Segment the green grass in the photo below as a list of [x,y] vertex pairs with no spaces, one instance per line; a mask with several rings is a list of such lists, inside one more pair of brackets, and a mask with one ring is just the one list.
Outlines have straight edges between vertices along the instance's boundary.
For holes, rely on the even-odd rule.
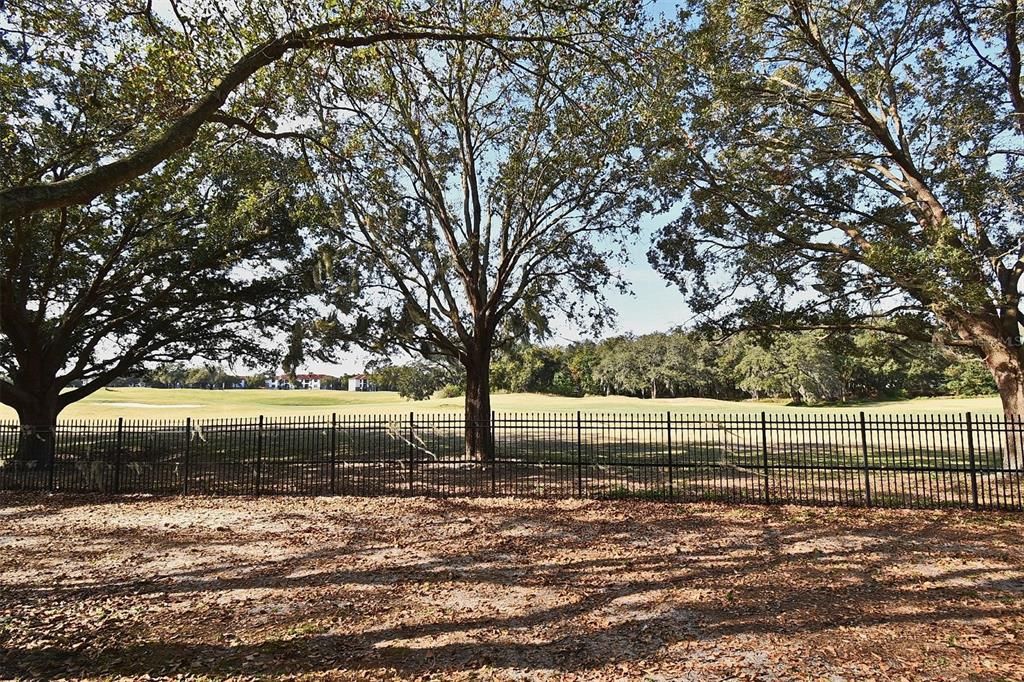
[[[328,415],[335,412],[341,415],[368,414],[382,415],[415,412],[421,414],[462,412],[463,398],[435,399],[417,402],[404,400],[393,392],[230,390],[108,388],[68,407],[61,415],[62,419],[106,420],[121,417],[132,419],[236,418],[263,415],[270,417]],[[566,413],[574,412],[630,414],[674,412],[696,414],[719,413],[758,413],[762,411],[774,414],[853,413],[863,411],[873,414],[946,414],[967,412],[991,414],[1001,411],[996,396],[975,398],[934,398],[815,408],[790,407],[773,402],[730,401],[690,398],[644,400],[620,396],[573,398],[535,394],[497,394],[492,397],[492,407],[497,412]],[[15,419],[14,410],[0,405],[0,419]]]

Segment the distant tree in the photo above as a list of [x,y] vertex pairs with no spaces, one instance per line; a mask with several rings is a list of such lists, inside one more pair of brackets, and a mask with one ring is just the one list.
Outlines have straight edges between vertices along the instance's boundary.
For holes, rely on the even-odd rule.
[[[685,291],[693,308],[732,328],[808,329],[880,329],[926,342],[936,333],[946,345],[974,349],[994,376],[1006,416],[1024,416],[1024,349],[1021,344],[1020,295],[1024,261],[1024,173],[1024,96],[1021,81],[1021,45],[1024,30],[1016,0],[982,3],[953,0],[859,0],[852,3],[833,0],[705,0],[689,7],[680,25],[674,68],[660,69],[662,101],[652,106],[667,136],[658,145],[673,152],[655,177],[659,184],[686,202],[681,217],[663,230],[651,257],[658,268]],[[1024,451],[1009,442],[1009,466],[1024,467]]]
[[594,370],[599,358],[597,346],[592,340],[570,345],[567,349],[564,372],[569,382],[573,385],[576,395],[586,395],[599,393],[601,388],[594,376]]
[[186,371],[185,380],[185,385],[191,388],[210,387],[212,384],[214,370],[211,365],[201,365],[203,366],[191,367]]
[[186,383],[187,368],[183,362],[164,362],[149,370],[146,376],[148,382],[152,385],[163,388],[174,388],[182,386]]
[[996,387],[990,372],[985,368],[984,364],[976,359],[970,358],[952,364],[946,368],[945,373],[946,380],[945,385],[947,391],[953,395],[960,396],[969,396],[990,395],[996,392]]
[[739,389],[749,394],[756,400],[767,397],[792,396],[787,368],[778,354],[750,340],[745,339],[732,344],[727,354],[723,355],[727,369],[731,374]]
[[438,397],[443,398],[453,398],[460,397],[465,395],[465,387],[460,383],[451,382],[446,384],[439,389],[437,393]]
[[847,354],[841,362],[846,367],[852,393],[865,397],[876,398],[888,397],[893,398],[911,394],[907,384],[907,362],[912,357],[910,353],[902,353],[899,345],[893,343],[892,339],[900,339],[901,345],[910,346],[910,342],[898,337],[871,331],[860,331],[850,338],[851,342],[846,349]]
[[[597,347],[597,360],[593,368],[593,378],[601,386],[603,394],[610,395],[614,393],[635,394],[638,388],[636,375],[633,371],[633,360],[630,348],[632,337],[622,336],[602,340]],[[641,391],[647,386],[645,381],[638,387]]]
[[606,392],[614,392],[655,398],[685,395],[709,395],[723,392],[728,379],[718,367],[718,350],[702,334],[679,330],[669,332],[621,337],[604,341],[594,347],[590,381],[597,386],[603,386]]
[[806,333],[787,335],[782,339],[777,352],[781,353],[784,366],[788,368],[791,390],[799,397],[797,402],[808,403],[840,402],[847,399],[848,392],[844,374],[841,367],[841,358],[824,343],[821,333],[805,332]]
[[827,347],[819,333],[778,334],[767,340],[746,336],[732,346],[725,356],[740,389],[750,394],[756,399],[764,397],[788,397],[796,403],[817,403],[843,401],[849,396],[848,388],[840,368],[843,357]]
[[491,368],[491,386],[497,390],[504,390],[515,393],[534,392],[551,393],[556,391],[555,378],[562,366],[564,352],[560,348],[526,344],[521,344],[508,351],[501,352]]
[[492,392],[512,392],[512,387],[516,380],[514,377],[517,367],[517,359],[509,350],[497,352],[490,365],[489,370],[489,384]]
[[718,366],[717,358],[720,352],[706,335],[695,331],[676,329],[666,335],[666,344],[667,348],[665,362],[667,373],[667,390],[671,396],[720,396],[729,391],[724,387],[725,378]]
[[379,387],[397,391],[401,397],[417,401],[428,399],[438,390],[445,385],[451,373],[446,368],[420,361],[402,365],[384,364],[373,369],[371,373],[371,381]]
[[667,388],[673,378],[675,368],[669,364],[670,348],[666,333],[655,333],[641,336],[631,341],[625,348],[629,364],[632,370],[632,377],[625,380],[625,386],[639,393],[648,391],[651,398],[659,398],[659,387]]
[[898,336],[871,331],[860,331],[851,338],[849,363],[853,366],[851,381],[853,393],[865,398],[897,398],[936,395],[944,392],[944,370],[950,363],[950,359],[940,353],[932,343],[914,342]]
[[[491,386],[496,390],[577,396],[602,392],[648,397],[652,396],[652,376],[657,383],[653,390],[658,397],[700,396],[733,399],[748,395],[754,399],[785,398],[795,403],[821,404],[847,401],[945,395],[952,390],[947,384],[948,377],[970,376],[979,365],[958,354],[940,351],[931,343],[909,342],[901,336],[865,330],[854,334],[813,332],[759,334],[741,333],[716,342],[703,332],[677,329],[668,332],[609,338],[598,343],[584,342],[563,347],[523,344],[497,352],[491,366]],[[965,385],[956,391],[985,391]],[[458,387],[453,387],[448,396],[462,395]]]
[[321,388],[327,390],[344,390],[347,386],[347,378],[330,376],[324,375],[321,379]]
[[231,375],[220,365],[213,363],[207,363],[203,365],[189,368],[185,371],[184,384],[189,387],[194,388],[222,389],[227,387],[237,379]]
[[767,397],[787,397],[796,402],[822,403],[858,399],[895,398],[942,394],[946,392],[944,370],[952,361],[937,351],[931,343],[911,342],[897,335],[864,331],[851,335],[814,332],[772,334],[767,336],[746,333],[733,336],[724,346],[718,362],[728,381],[756,399]]
[[[334,78],[311,83],[320,106],[308,112],[334,153],[318,155],[321,178],[334,184],[330,198],[339,222],[337,253],[354,255],[363,278],[363,297],[354,302],[347,287],[341,286],[341,306],[356,317],[354,334],[375,350],[399,348],[431,358],[444,356],[461,365],[466,377],[467,458],[490,459],[490,367],[493,350],[547,333],[549,317],[558,312],[579,323],[601,323],[611,315],[601,292],[619,281],[612,264],[619,257],[622,238],[636,231],[637,218],[647,207],[642,157],[637,154],[633,88],[611,54],[601,61],[579,51],[538,44],[510,46],[499,52],[474,43],[410,43],[378,46],[352,56]],[[622,33],[632,29],[621,8],[633,3],[597,3],[605,25],[594,25],[584,12],[547,27],[560,36],[588,32]],[[503,33],[509,12],[521,12],[527,5],[485,2],[436,4],[457,13],[476,15],[489,7],[493,32]]]
[[134,370],[116,378],[107,385],[108,388],[127,387],[137,387],[144,383],[145,379],[145,372],[140,370]]
[[263,389],[267,387],[267,382],[274,376],[272,372],[261,372],[243,377],[245,383],[245,387],[249,389]]

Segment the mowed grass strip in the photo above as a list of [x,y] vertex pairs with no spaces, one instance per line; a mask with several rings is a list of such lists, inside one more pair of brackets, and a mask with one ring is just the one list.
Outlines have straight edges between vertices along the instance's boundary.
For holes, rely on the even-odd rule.
[[[366,392],[256,389],[244,390],[158,389],[150,388],[106,388],[63,410],[61,420],[109,420],[118,418],[171,420],[255,417],[261,415],[272,417],[328,415],[385,415],[405,413],[457,413],[463,410],[463,398],[451,398],[411,401],[403,399],[396,392]],[[994,396],[974,398],[927,398],[841,406],[793,407],[775,402],[729,401],[694,398],[642,399],[619,396],[590,396],[578,398],[537,394],[497,394],[492,397],[492,407],[496,412],[560,413],[649,414],[669,412],[676,414],[756,413],[785,414],[855,413],[862,410],[871,414],[950,414],[968,412],[997,415],[1000,411],[999,400]],[[0,406],[0,419],[16,419],[16,414],[8,406]]]

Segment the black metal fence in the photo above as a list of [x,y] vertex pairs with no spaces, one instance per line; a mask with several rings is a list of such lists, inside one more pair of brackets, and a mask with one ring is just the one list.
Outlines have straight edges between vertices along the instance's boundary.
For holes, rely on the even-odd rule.
[[[952,507],[1024,511],[1024,422],[988,415],[869,416],[862,414],[810,415],[750,414],[700,415],[604,415],[578,414],[497,414],[490,422],[467,426],[461,415],[343,416],[274,419],[84,422],[62,422],[53,434],[24,434],[16,423],[0,423],[0,489],[119,493],[492,496],[631,498],[923,508]],[[481,463],[465,455],[465,428],[490,429],[494,459]],[[40,461],[25,455],[41,448],[26,447],[26,438],[41,439],[48,454]]]

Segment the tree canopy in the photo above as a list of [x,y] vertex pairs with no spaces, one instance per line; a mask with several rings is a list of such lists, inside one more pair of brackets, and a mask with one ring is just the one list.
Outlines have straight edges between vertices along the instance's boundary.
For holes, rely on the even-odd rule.
[[[396,349],[459,362],[467,372],[467,418],[478,424],[489,418],[488,367],[492,350],[534,335],[544,336],[553,312],[584,323],[603,322],[611,312],[603,300],[603,288],[620,282],[612,263],[618,258],[623,238],[636,231],[638,217],[647,207],[642,158],[636,152],[635,88],[626,67],[629,58],[608,53],[602,58],[555,44],[520,44],[496,50],[472,42],[418,43],[381,45],[349,54],[328,80],[311,79],[308,112],[329,151],[309,150],[336,223],[323,241],[330,263],[350,259],[357,264],[346,271],[360,274],[358,299],[349,280],[334,282],[339,311],[347,314],[351,337],[378,351]],[[605,33],[619,35],[629,30],[630,22],[614,12]],[[487,32],[507,33],[506,14],[494,11]],[[578,18],[548,28],[557,35],[579,33]],[[480,6],[459,6],[458,11],[480,14]],[[469,445],[471,454],[478,456],[487,449]]]
[[1020,28],[1015,0],[986,4],[944,0],[833,2],[829,0],[709,0],[692,4],[680,20],[672,48],[675,67],[662,72],[662,142],[673,151],[655,179],[685,205],[681,217],[664,229],[650,257],[654,265],[684,290],[693,309],[730,328],[884,329],[926,341],[936,334],[943,343],[975,349],[995,375],[1008,415],[1024,412],[1024,374],[1020,347],[1019,286],[1024,264],[1021,205],[1024,126],[1020,77]]
[[966,396],[995,393],[995,385],[980,359],[953,352],[941,352],[930,343],[909,341],[897,335],[867,331],[847,333],[812,331],[758,335],[743,332],[723,342],[699,331],[681,329],[635,336],[627,335],[561,346],[522,345],[498,353],[492,366],[491,385],[496,391],[548,393],[571,396],[610,394],[640,397],[696,397],[720,399],[784,399],[796,404],[833,404],[845,402],[950,395]]
[[301,311],[306,290],[302,273],[308,256],[302,236],[304,225],[301,171],[270,149],[241,145],[219,151],[215,158],[199,156],[170,163],[131,190],[106,194],[86,206],[75,206],[21,220],[0,235],[0,367],[7,378],[0,382],[0,400],[14,408],[25,423],[48,429],[61,409],[147,361],[231,358],[259,365],[278,361],[274,340]]
[[0,45],[0,95],[5,113],[0,129],[6,152],[0,163],[0,225],[25,218],[36,212],[86,203],[142,176],[191,145],[208,124],[254,130],[257,122],[277,127],[286,97],[280,97],[291,70],[329,64],[335,51],[413,39],[531,42],[559,40],[542,32],[546,8],[537,5],[535,16],[522,13],[503,35],[474,31],[468,20],[453,26],[428,3],[363,0],[351,3],[308,0],[242,1],[206,3],[167,0],[165,12],[155,11],[153,2],[100,0],[88,3],[59,0],[46,4],[9,0]]

